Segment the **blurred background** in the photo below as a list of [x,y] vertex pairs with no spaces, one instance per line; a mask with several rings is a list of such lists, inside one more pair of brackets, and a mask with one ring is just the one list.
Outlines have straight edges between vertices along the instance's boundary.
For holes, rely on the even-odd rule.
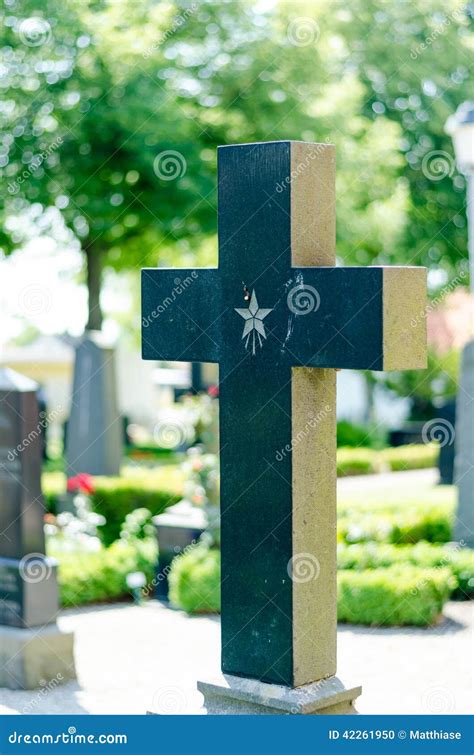
[[[140,268],[217,266],[216,147],[221,144],[288,139],[335,143],[337,150],[337,258],[344,265],[422,265],[428,267],[429,305],[418,315],[428,326],[429,362],[427,371],[399,373],[343,372],[338,374],[339,619],[369,625],[434,625],[450,597],[465,599],[473,593],[472,555],[454,531],[457,492],[453,482],[461,352],[473,335],[466,200],[470,167],[455,154],[452,137],[463,118],[472,130],[473,3],[454,0],[310,0],[160,2],[155,0],[3,0],[0,51],[0,180],[2,188],[0,215],[0,365],[35,380],[39,391],[48,552],[58,557],[61,604],[65,607],[128,598],[158,597],[190,612],[219,611],[218,474],[218,376],[215,366],[142,362],[140,355]],[[107,414],[81,435],[80,418],[104,402],[109,395]],[[84,382],[79,364],[95,365]],[[107,454],[100,442],[101,426],[108,445]],[[451,705],[450,686],[441,703]]]

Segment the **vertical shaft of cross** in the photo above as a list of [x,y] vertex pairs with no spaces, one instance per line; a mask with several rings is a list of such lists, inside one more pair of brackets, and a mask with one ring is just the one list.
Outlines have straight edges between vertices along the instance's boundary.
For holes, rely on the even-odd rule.
[[[220,266],[223,272],[224,301],[234,301],[242,280],[253,291],[248,310],[240,306],[235,312],[245,320],[241,350],[224,346],[221,361],[222,665],[225,672],[297,687],[335,673],[336,604],[335,569],[335,371],[289,366],[298,361],[296,339],[281,340],[282,325],[291,331],[298,317],[287,303],[287,297],[311,296],[312,291],[295,277],[291,267],[335,265],[335,148],[326,144],[281,143],[225,148],[220,151]],[[261,338],[256,350],[245,341],[256,326]]]

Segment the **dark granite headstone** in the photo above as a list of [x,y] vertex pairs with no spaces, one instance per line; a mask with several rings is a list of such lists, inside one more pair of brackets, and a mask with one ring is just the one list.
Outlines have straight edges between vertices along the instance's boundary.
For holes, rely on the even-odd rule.
[[87,333],[76,348],[74,376],[70,415],[67,427],[66,444],[67,474],[69,478],[79,473],[114,476],[119,474],[123,451],[123,424],[117,407],[116,388],[113,350],[101,344],[101,333]]
[[155,596],[162,601],[167,601],[169,589],[168,576],[173,559],[198,542],[206,527],[206,521],[202,510],[184,501],[170,507],[163,513],[153,518],[159,549],[159,558],[155,578]]
[[0,373],[0,624],[19,627],[32,627],[54,622],[58,608],[58,592],[55,562],[45,556],[45,548],[43,524],[44,508],[41,489],[42,438],[36,384],[28,379],[8,369],[2,369]]

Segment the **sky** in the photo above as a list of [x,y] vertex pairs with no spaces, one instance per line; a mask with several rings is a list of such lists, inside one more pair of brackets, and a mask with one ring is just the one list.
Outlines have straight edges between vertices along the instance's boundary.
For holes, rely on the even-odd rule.
[[[77,337],[83,332],[87,318],[87,290],[82,281],[82,257],[80,252],[47,237],[39,237],[27,243],[23,249],[0,261],[1,268],[0,283],[0,310],[2,314],[2,328],[0,334],[0,347],[23,332],[27,323],[46,334],[55,334],[67,332]],[[103,294],[103,304],[105,312],[128,309],[130,305],[124,286],[116,286],[116,276],[106,276]],[[114,337],[118,335],[116,322],[107,319],[103,326],[107,336]]]

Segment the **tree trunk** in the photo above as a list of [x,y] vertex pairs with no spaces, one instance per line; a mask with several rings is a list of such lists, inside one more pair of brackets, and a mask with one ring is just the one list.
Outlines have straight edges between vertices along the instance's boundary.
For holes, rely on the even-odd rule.
[[101,280],[102,268],[102,256],[100,251],[96,246],[90,245],[85,247],[84,251],[86,256],[87,272],[88,304],[88,321],[86,327],[87,330],[101,330],[103,318],[100,303]]
[[367,406],[365,414],[366,423],[370,425],[375,424],[375,381],[373,377],[370,373],[366,372],[364,374],[366,386],[366,392]]

